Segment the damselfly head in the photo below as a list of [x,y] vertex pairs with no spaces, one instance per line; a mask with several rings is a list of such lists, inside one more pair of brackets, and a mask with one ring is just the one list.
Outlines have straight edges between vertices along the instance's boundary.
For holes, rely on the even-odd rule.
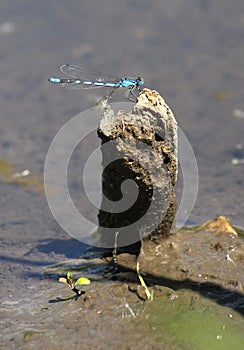
[[142,77],[138,77],[137,80],[137,84],[139,85],[143,85],[144,83],[144,81]]

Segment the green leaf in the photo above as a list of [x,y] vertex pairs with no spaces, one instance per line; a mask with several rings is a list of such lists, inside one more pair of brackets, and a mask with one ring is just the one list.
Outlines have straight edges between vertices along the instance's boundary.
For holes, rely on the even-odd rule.
[[89,285],[91,282],[88,278],[82,277],[78,279],[77,280],[75,284],[76,285]]
[[67,280],[72,283],[73,279],[73,275],[72,272],[68,272],[67,275]]

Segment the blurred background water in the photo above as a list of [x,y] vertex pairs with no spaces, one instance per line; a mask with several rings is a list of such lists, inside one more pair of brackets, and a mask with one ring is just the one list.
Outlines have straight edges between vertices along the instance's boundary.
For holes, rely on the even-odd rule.
[[[58,0],[48,1],[14,0],[0,3],[0,158],[11,164],[19,171],[28,169],[42,178],[46,154],[52,140],[61,127],[73,116],[91,106],[91,97],[89,93],[56,88],[48,83],[47,77],[61,75],[57,68],[65,63],[75,64],[118,75],[142,76],[145,81],[145,86],[159,91],[174,112],[176,119],[192,145],[199,167],[199,190],[196,203],[187,224],[196,224],[219,215],[225,215],[236,225],[243,226],[243,164],[232,165],[232,158],[243,158],[242,149],[244,125],[243,114],[243,48],[244,6],[241,0],[226,1],[194,0],[154,0],[150,1],[138,0],[113,1],[109,0],[69,1]],[[3,247],[6,254],[21,254],[42,240],[69,238],[56,223],[49,210],[44,193],[19,184],[1,182],[1,208],[0,215]],[[69,255],[62,247],[59,252],[57,246],[45,251]],[[81,248],[78,242],[74,245],[77,252]],[[25,247],[21,253],[21,244]]]
[[[67,323],[53,322],[52,316],[56,314],[50,310],[51,320],[45,319],[40,312],[47,309],[48,293],[56,297],[59,290],[56,281],[43,280],[43,269],[46,265],[80,256],[87,248],[65,233],[54,220],[47,204],[43,188],[43,176],[45,160],[51,142],[62,126],[75,115],[90,107],[98,98],[89,93],[56,88],[46,81],[51,75],[59,76],[59,66],[66,63],[79,65],[121,76],[127,75],[144,77],[146,87],[157,90],[173,110],[178,123],[190,142],[197,160],[199,172],[199,190],[196,203],[187,224],[197,224],[224,214],[236,225],[244,227],[243,214],[244,207],[243,180],[243,133],[244,129],[243,82],[243,70],[244,5],[242,0],[150,0],[124,0],[54,1],[13,0],[0,2],[0,203],[0,262],[1,302],[5,309],[0,327],[7,340],[11,339],[12,346],[16,347],[19,340],[23,338],[23,330],[51,326],[50,331],[55,333],[58,327],[67,340],[66,327],[69,340],[73,323],[72,316]],[[79,158],[72,159],[74,179],[80,177]],[[79,182],[74,182],[72,190],[74,196],[79,194]],[[87,138],[87,146],[93,144],[93,138]],[[84,156],[87,150],[82,148],[79,157]],[[181,193],[181,176],[177,191]],[[91,331],[95,319],[91,319]],[[57,306],[63,316],[63,309]],[[88,128],[84,122],[84,132]],[[69,304],[75,309],[77,304]]]

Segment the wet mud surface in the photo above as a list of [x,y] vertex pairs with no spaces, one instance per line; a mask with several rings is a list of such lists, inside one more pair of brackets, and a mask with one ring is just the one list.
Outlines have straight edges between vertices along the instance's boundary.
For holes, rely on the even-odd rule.
[[[169,237],[155,242],[149,241],[143,242],[139,257],[126,253],[117,255],[117,265],[111,264],[111,257],[103,258],[102,250],[87,249],[86,253],[78,259],[68,259],[60,263],[44,267],[43,280],[31,285],[25,279],[25,294],[7,295],[1,303],[1,313],[3,322],[1,324],[3,344],[8,344],[8,348],[34,348],[68,349],[70,344],[87,349],[99,348],[146,349],[160,349],[163,344],[163,349],[174,349],[203,348],[226,349],[232,345],[236,349],[241,349],[243,345],[243,317],[244,313],[243,272],[243,231],[239,231],[239,235],[224,231],[222,225],[221,232],[208,232],[202,226],[189,229],[184,229]],[[91,285],[80,287],[85,293],[75,300],[71,291],[64,285],[58,282],[58,278],[65,275],[69,270],[77,277],[85,276],[91,279]],[[140,273],[153,296],[153,300],[147,300],[144,287],[140,284],[136,269],[136,261],[140,262]],[[6,284],[13,284],[10,271],[5,270]],[[31,257],[37,250],[26,255]],[[16,284],[21,283],[16,279]]]
[[[154,297],[153,301],[145,300],[145,291],[140,285],[135,269],[135,257],[121,254],[118,258],[120,269],[114,275],[107,261],[84,244],[70,237],[55,221],[47,204],[43,188],[43,177],[45,160],[50,144],[61,127],[75,115],[92,106],[101,96],[98,91],[94,94],[55,88],[48,85],[47,79],[52,75],[58,75],[58,67],[65,63],[76,64],[118,75],[143,76],[147,88],[158,90],[172,109],[180,127],[185,133],[195,153],[199,172],[199,187],[196,204],[184,227],[201,224],[220,215],[228,216],[234,226],[243,227],[243,129],[244,125],[242,84],[243,64],[243,1],[172,0],[168,1],[154,0],[150,2],[129,0],[116,3],[106,0],[101,7],[97,0],[82,3],[78,0],[34,2],[30,0],[14,1],[0,3],[0,183],[0,349],[69,349],[73,347],[88,349],[243,349],[243,236],[206,231],[203,227],[198,231],[184,229],[164,242],[148,243],[139,258],[141,273]],[[71,270],[76,277],[85,276],[91,279],[91,285],[83,288],[87,292],[76,300],[60,301],[72,295],[72,291],[56,280]],[[83,201],[78,190],[81,169],[77,168],[80,158],[87,156],[95,142],[87,138],[87,148],[83,148],[71,172],[75,181],[71,185],[72,198],[82,207]],[[182,172],[180,168],[177,195],[179,203],[182,193]],[[97,193],[100,187],[95,180],[89,189]],[[114,97],[115,101],[124,99],[123,94]],[[84,133],[90,128],[84,123]]]

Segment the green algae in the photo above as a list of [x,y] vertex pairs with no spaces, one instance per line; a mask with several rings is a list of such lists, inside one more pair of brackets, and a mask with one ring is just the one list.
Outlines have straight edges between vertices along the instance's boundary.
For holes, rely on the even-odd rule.
[[153,302],[147,303],[142,316],[144,320],[140,317],[139,324],[147,322],[148,332],[153,330],[153,337],[157,339],[159,343],[163,342],[167,348],[184,350],[190,349],[207,350],[227,350],[231,349],[240,350],[244,348],[244,341],[243,337],[244,325],[239,314],[231,309],[218,305],[213,301],[203,298],[192,292],[186,291],[175,292],[160,286],[161,291],[155,298]]
[[29,170],[25,170],[21,172],[19,172],[7,161],[3,159],[0,159],[0,180],[5,183],[10,183],[8,184],[14,183],[27,188],[31,190],[39,192],[43,192],[44,191],[43,180],[38,175],[34,174],[32,174]]

